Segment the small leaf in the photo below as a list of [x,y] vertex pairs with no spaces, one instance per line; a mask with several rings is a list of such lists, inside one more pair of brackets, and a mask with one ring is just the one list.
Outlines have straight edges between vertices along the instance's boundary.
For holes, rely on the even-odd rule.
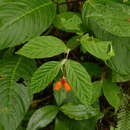
[[72,60],[68,60],[66,63],[65,68],[66,70],[67,80],[71,86],[72,88],[72,90],[74,94],[82,103],[87,105],[90,104],[91,104],[92,94],[92,87],[91,80],[89,75],[83,66],[77,62]]
[[94,82],[93,82],[92,86],[93,90],[92,103],[95,103],[102,94],[102,83],[100,81],[96,81]]
[[110,59],[111,56],[114,56],[114,52],[112,47],[112,43],[109,41],[101,41],[95,38],[87,36],[89,35],[87,34],[83,36],[82,35],[81,41],[81,45],[82,43],[83,48],[91,54],[100,59],[105,60]]
[[60,109],[64,114],[71,118],[76,120],[80,120],[89,119],[95,116],[99,115],[100,111],[99,113],[99,109],[96,109],[90,106],[86,106],[81,104],[77,105],[71,104],[66,104],[62,106],[61,105]]
[[71,38],[67,43],[67,47],[71,49],[72,50],[79,46],[80,45],[80,41],[79,40],[80,36],[75,36]]
[[48,105],[48,106],[43,107],[39,109],[35,112],[34,113],[30,119],[27,127],[27,130],[37,130],[38,128],[42,128],[46,126],[53,121],[53,120],[56,116],[58,112],[57,107],[52,105]]
[[46,58],[55,56],[60,54],[66,52],[67,49],[63,41],[53,36],[40,36],[38,37],[37,37],[31,40],[25,45],[24,45],[22,49],[21,49],[16,53],[30,58]]
[[73,12],[63,12],[65,13],[58,14],[55,19],[54,22],[54,26],[57,28],[67,32],[68,32],[83,33],[82,22],[80,14]]
[[30,86],[31,91],[33,94],[36,93],[40,92],[40,91],[45,89],[48,85],[57,75],[60,70],[60,64],[61,66],[60,62],[55,61],[51,61],[46,63],[45,63],[40,67],[37,69],[33,75]]
[[104,95],[109,103],[110,104],[111,104],[117,111],[120,106],[121,104],[121,97],[120,96],[121,92],[119,87],[114,83],[113,84],[110,80],[107,80],[103,81],[103,91]]
[[112,74],[112,81],[115,82],[125,82],[130,80],[130,75],[129,74],[127,75],[123,75],[119,73],[113,71]]

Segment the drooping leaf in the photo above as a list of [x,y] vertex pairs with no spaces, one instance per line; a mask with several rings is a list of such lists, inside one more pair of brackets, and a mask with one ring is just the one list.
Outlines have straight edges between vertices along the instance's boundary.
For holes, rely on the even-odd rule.
[[43,32],[49,27],[53,20],[55,16],[55,7],[51,0],[38,0],[40,1],[34,0],[18,0],[20,1],[11,2],[7,2],[0,5],[0,35],[1,39],[0,48],[1,49],[14,46],[25,42],[36,36],[40,35]]
[[21,77],[24,81],[24,84],[27,85],[30,80],[31,77],[33,72],[35,69],[36,68],[34,62],[30,60],[23,57],[14,56],[4,59],[0,60],[0,103],[0,122],[1,124],[4,128],[4,130],[15,130],[18,126],[23,118],[31,102],[31,94],[30,96],[28,87],[25,87],[21,81],[21,83],[17,83]]
[[62,106],[61,105],[60,109],[64,114],[71,118],[76,120],[80,120],[89,119],[95,116],[99,115],[99,110],[94,108],[90,106],[86,106],[81,104],[77,105],[71,104],[66,104]]
[[91,37],[87,34],[83,36],[82,36],[81,40],[80,40],[83,47],[83,48],[91,54],[100,59],[105,60],[110,59],[111,56],[114,56],[114,53],[111,42],[109,41],[101,41],[95,38]]
[[73,12],[65,12],[58,14],[55,19],[54,22],[54,26],[59,29],[67,32],[68,32],[83,33],[82,22],[80,14]]
[[67,49],[63,41],[53,36],[41,36],[37,37],[31,40],[24,46],[23,47],[23,48],[18,51],[17,54],[23,55],[30,58],[46,58],[55,56],[60,54],[64,52],[66,52]]
[[58,112],[58,110],[56,106],[50,105],[48,106],[46,106],[39,109],[35,112],[34,113],[30,119],[27,127],[27,130],[37,130],[38,128],[42,128],[46,126],[53,121],[53,120],[56,116]]
[[30,86],[31,92],[31,93],[35,94],[34,93],[40,92],[40,91],[45,89],[57,75],[60,70],[61,65],[60,62],[55,61],[52,61],[45,63],[40,67],[37,69],[33,75],[33,77],[32,77]]
[[114,83],[113,83],[109,80],[104,80],[103,83],[103,91],[104,95],[109,103],[110,104],[117,110],[118,110],[121,104],[121,92],[119,87]]
[[85,69],[81,64],[77,62],[72,60],[68,60],[66,63],[65,67],[66,71],[67,80],[71,86],[72,88],[72,90],[74,94],[82,103],[87,105],[90,104],[91,104],[92,94],[92,87],[91,80],[89,75]]

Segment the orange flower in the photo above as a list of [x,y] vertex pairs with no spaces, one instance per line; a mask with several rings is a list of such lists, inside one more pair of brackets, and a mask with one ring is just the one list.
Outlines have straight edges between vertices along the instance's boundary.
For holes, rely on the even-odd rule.
[[57,91],[61,89],[61,87],[62,83],[59,81],[55,83],[54,90],[58,90]]
[[71,87],[66,81],[64,84],[64,87],[67,92],[71,91]]

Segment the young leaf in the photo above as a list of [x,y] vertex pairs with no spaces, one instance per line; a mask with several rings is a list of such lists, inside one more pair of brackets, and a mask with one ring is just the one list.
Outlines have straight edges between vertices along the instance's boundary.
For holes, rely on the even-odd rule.
[[60,62],[55,61],[52,61],[48,62],[44,64],[36,70],[34,74],[33,75],[31,82],[30,87],[32,94],[40,92],[40,91],[45,89],[48,85],[57,75],[60,70],[61,65]]
[[109,80],[105,80],[103,83],[103,91],[104,95],[109,103],[117,110],[118,110],[121,104],[121,97],[120,96],[121,92],[119,87],[114,83],[113,83]]
[[39,109],[35,112],[34,113],[29,121],[27,128],[27,130],[37,130],[38,128],[42,128],[46,126],[53,121],[53,120],[56,116],[58,112],[58,110],[56,106],[50,105],[48,106],[46,106]]
[[23,48],[18,51],[17,54],[23,55],[30,58],[46,58],[55,56],[60,54],[64,52],[66,52],[67,49],[63,41],[53,36],[41,36],[37,37],[31,40],[24,46],[23,47]]
[[91,54],[100,59],[105,60],[110,59],[111,56],[114,56],[114,52],[112,47],[112,43],[109,41],[101,41],[95,38],[87,36],[89,35],[87,34],[83,36],[82,36],[81,40],[80,40],[83,47],[83,48]]
[[25,42],[36,36],[40,35],[43,32],[50,26],[55,16],[56,10],[54,5],[51,0],[19,0],[17,1],[15,0],[15,2],[8,2],[4,3],[4,1],[0,6],[0,20],[1,18],[0,27],[0,36],[1,38],[0,49],[4,49],[5,48],[14,46]]
[[63,12],[65,13],[58,14],[55,19],[54,22],[54,26],[57,28],[67,32],[68,32],[83,33],[82,22],[80,14],[73,12]]
[[24,84],[28,85],[27,84],[27,83],[32,75],[32,74],[36,67],[34,62],[30,60],[23,57],[14,56],[1,60],[0,61],[0,76],[1,74],[0,81],[0,122],[1,124],[4,128],[4,130],[15,130],[18,126],[23,118],[31,102],[31,97],[29,93],[28,87],[26,87],[21,83],[17,83],[21,77],[24,81]]
[[86,106],[81,104],[77,105],[71,104],[66,104],[62,106],[61,105],[60,109],[64,114],[71,118],[76,120],[80,120],[89,119],[95,116],[99,115],[99,110],[94,108],[90,106]]
[[71,49],[72,50],[79,46],[80,45],[80,41],[79,40],[80,36],[75,36],[71,38],[67,43],[67,47]]
[[65,67],[66,71],[67,80],[71,86],[75,96],[84,104],[86,105],[91,104],[92,94],[92,87],[91,80],[89,75],[83,66],[77,62],[72,60],[68,60],[66,63]]

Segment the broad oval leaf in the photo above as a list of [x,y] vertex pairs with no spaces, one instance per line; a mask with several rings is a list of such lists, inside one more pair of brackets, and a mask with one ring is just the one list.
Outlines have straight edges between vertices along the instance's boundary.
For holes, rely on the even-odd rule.
[[117,110],[118,110],[121,104],[121,92],[119,87],[114,83],[113,83],[109,80],[104,80],[102,86],[103,84],[103,91],[104,95],[109,103]]
[[0,61],[0,103],[0,122],[1,124],[4,128],[4,130],[15,130],[18,126],[23,118],[31,102],[31,96],[29,93],[28,87],[26,87],[21,83],[17,83],[21,77],[24,81],[24,85],[25,83],[27,85],[32,75],[32,74],[36,67],[34,63],[30,60],[23,57],[14,56],[1,60]]
[[111,0],[95,0],[92,2],[91,3],[86,1],[85,5],[84,3],[83,17],[84,23],[88,25],[86,26],[89,26],[89,24],[95,24],[95,27],[98,26],[103,30],[108,32],[114,35],[121,37],[130,37],[130,23],[128,19],[130,18],[129,7],[128,5],[123,4],[115,2]]
[[43,107],[39,109],[35,112],[34,113],[30,119],[27,127],[27,130],[37,130],[38,128],[42,128],[46,126],[53,121],[53,120],[56,116],[58,112],[58,110],[56,106],[52,105],[48,105],[48,106]]
[[61,63],[56,61],[51,61],[46,63],[45,63],[40,67],[37,69],[33,75],[33,77],[32,77],[30,86],[31,92],[32,94],[40,92],[40,91],[45,89],[48,85],[57,75],[60,70],[61,66]]
[[89,119],[95,116],[99,115],[100,111],[99,113],[99,109],[96,109],[90,106],[86,106],[81,104],[76,105],[72,104],[66,104],[62,106],[61,105],[60,110],[69,117],[76,120],[80,120]]
[[[107,65],[114,71],[117,73],[121,74],[122,75],[129,75],[130,73],[130,52],[129,50],[130,46],[129,42],[130,44],[130,37],[121,37],[114,35],[108,31],[107,31],[100,26],[97,25],[96,22],[91,19],[91,20],[88,18],[84,16],[87,15],[89,13],[89,9],[87,7],[90,5],[86,3],[84,6],[83,15],[83,19],[85,20],[83,20],[87,25],[87,26],[94,34],[98,39],[105,41],[112,41],[112,45],[115,53],[115,56],[112,56],[110,60],[107,61]],[[114,12],[115,11],[120,14],[120,12],[123,10],[117,11],[115,10],[120,9],[115,6],[115,3],[114,5],[115,7],[112,6],[111,9],[112,7]],[[122,30],[124,27],[123,23],[122,25],[119,26]],[[110,15],[110,16],[114,14],[112,13],[108,14]],[[105,5],[107,6],[107,4],[105,4],[104,7],[104,11],[105,9]],[[121,4],[123,5],[121,6],[127,6],[125,5]],[[125,34],[124,32],[123,30],[123,34]],[[107,10],[111,11],[110,9]],[[120,18],[122,19],[121,15]],[[108,2],[108,0],[105,1]],[[126,15],[125,13],[124,17]],[[113,28],[112,25],[111,28]],[[128,27],[127,30],[128,32]],[[111,0],[110,2],[112,2]],[[115,14],[114,16],[116,16]],[[118,4],[117,5],[118,7]],[[96,16],[96,13],[95,14]],[[118,27],[118,24],[117,25]]]
[[30,58],[46,58],[55,56],[60,54],[64,52],[66,52],[67,49],[63,41],[53,36],[41,36],[37,37],[31,40],[24,46],[23,47],[23,48],[18,51],[17,54],[23,55]]
[[71,60],[67,60],[65,67],[66,71],[67,80],[71,86],[72,88],[72,90],[74,94],[82,103],[86,105],[91,104],[92,94],[92,87],[91,80],[89,75],[83,66],[79,63],[75,61]]
[[95,38],[91,37],[90,38],[88,34],[87,34],[83,36],[82,36],[81,40],[80,40],[83,47],[83,48],[91,54],[98,58],[103,60],[107,60],[110,59],[111,56],[114,56],[114,52],[112,47],[112,43],[109,41],[101,41]]
[[96,126],[97,120],[95,117],[87,120],[73,120],[68,118],[60,117],[62,118],[57,118],[55,122],[55,129],[53,130],[95,130]]
[[69,12],[71,11],[67,12],[64,12],[57,15],[54,21],[54,26],[57,28],[67,32],[84,33],[83,32],[82,22],[80,14],[73,12]]
[[4,49],[5,48],[14,46],[25,42],[34,37],[39,35],[47,29],[51,24],[55,16],[56,11],[55,7],[51,1],[52,0],[18,0],[20,1],[2,3],[0,6],[0,39],[1,37],[0,49]]

